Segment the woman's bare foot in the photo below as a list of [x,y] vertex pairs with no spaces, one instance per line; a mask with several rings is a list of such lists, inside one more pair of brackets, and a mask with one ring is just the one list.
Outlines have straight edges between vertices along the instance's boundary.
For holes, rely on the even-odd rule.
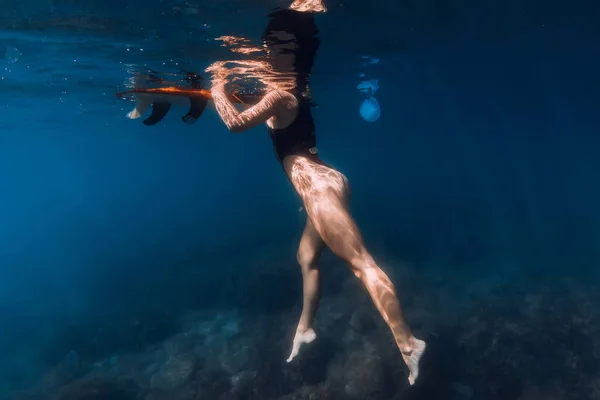
[[419,375],[419,363],[422,356],[426,348],[426,343],[423,341],[413,337],[411,340],[412,344],[412,350],[406,352],[402,352],[402,356],[405,362],[409,369],[410,373],[408,378],[410,385],[414,385],[415,382]]
[[292,350],[287,362],[291,361],[297,356],[302,345],[305,344],[310,343],[316,339],[316,334],[312,328],[304,330],[297,329],[293,342]]

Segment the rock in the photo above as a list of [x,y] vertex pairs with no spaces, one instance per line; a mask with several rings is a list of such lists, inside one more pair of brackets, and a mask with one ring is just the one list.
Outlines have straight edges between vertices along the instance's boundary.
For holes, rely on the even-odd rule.
[[226,371],[231,374],[234,374],[249,367],[258,356],[256,346],[246,342],[247,341],[238,341],[230,344],[220,355],[220,366]]
[[157,390],[148,392],[142,400],[197,400],[195,388],[185,387],[174,391],[167,391]]
[[[150,389],[151,379],[153,374],[159,371],[160,367],[165,363],[168,358],[164,351],[153,348],[143,353],[139,354],[126,353],[119,356],[118,361],[114,367],[108,369],[104,369],[104,371],[116,374],[120,376],[128,376],[135,380],[140,387],[145,390]],[[98,368],[97,373],[103,370]]]
[[210,315],[206,313],[190,313],[182,320],[182,326],[191,336],[204,337],[209,337],[217,335],[227,338],[232,338],[236,336],[240,333],[240,319],[237,310],[227,310],[219,312]]
[[457,384],[456,382],[451,384],[452,391],[452,395],[451,400],[468,400],[472,399],[473,395],[473,389],[469,386],[458,383]]
[[236,336],[240,333],[240,329],[239,324],[237,320],[232,318],[225,321],[221,327],[221,331],[224,336],[228,338],[231,338]]
[[315,386],[304,386],[294,392],[279,398],[279,400],[332,400],[340,398],[339,394],[334,393],[330,385],[325,383]]
[[172,390],[176,389],[186,384],[194,372],[197,364],[197,360],[193,352],[170,357],[162,366],[159,371],[154,374],[151,379],[151,386],[153,389]]
[[64,385],[82,376],[82,371],[78,354],[74,351],[70,351],[58,365],[44,373],[41,380],[41,386],[48,389]]
[[350,319],[350,327],[358,333],[364,335],[376,328],[376,325],[374,320],[373,313],[365,307],[361,307],[354,311]]
[[93,374],[72,383],[62,389],[57,399],[62,400],[136,400],[140,389],[133,379],[125,377],[118,377],[106,375],[93,375]]
[[231,376],[230,383],[231,381],[232,392],[239,394],[247,393],[252,389],[253,382],[257,375],[257,371],[241,371]]
[[380,359],[375,352],[368,349],[352,350],[347,359],[344,366],[344,374],[343,379],[344,383],[344,393],[351,399],[358,399],[363,400],[377,397],[384,386],[384,374]]
[[194,346],[194,342],[191,338],[184,334],[178,334],[168,339],[164,342],[163,346],[166,352],[170,356],[176,356],[181,354],[190,352]]
[[62,363],[62,367],[68,374],[72,376],[76,375],[79,371],[80,365],[80,360],[78,355],[75,351],[71,350],[66,356]]
[[94,368],[99,369],[108,369],[113,367],[117,365],[119,361],[119,356],[118,354],[114,354],[109,357],[109,358],[95,362],[93,365]]
[[198,372],[194,378],[193,383],[196,388],[196,398],[199,399],[216,400],[228,397],[233,397],[233,393],[231,393],[231,383],[229,375],[220,370],[210,369],[205,369]]

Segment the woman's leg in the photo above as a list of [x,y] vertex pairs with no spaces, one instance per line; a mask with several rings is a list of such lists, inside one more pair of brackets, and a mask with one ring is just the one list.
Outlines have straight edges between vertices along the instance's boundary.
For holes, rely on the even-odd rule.
[[418,377],[418,365],[426,344],[414,337],[405,320],[391,280],[380,268],[366,249],[359,231],[347,208],[348,183],[343,175],[331,168],[303,157],[296,157],[286,161],[284,166],[293,184],[303,200],[308,214],[317,232],[331,251],[346,262],[356,276],[360,279],[367,289],[375,305],[392,332],[398,347],[410,371],[409,381],[412,385]]
[[320,283],[319,281],[318,260],[325,246],[323,241],[309,218],[307,218],[307,222],[298,248],[297,259],[302,271],[303,283],[303,306],[301,315],[293,342],[292,351],[287,361],[290,362],[298,353],[303,344],[311,342],[317,337],[313,329],[313,324],[319,300]]

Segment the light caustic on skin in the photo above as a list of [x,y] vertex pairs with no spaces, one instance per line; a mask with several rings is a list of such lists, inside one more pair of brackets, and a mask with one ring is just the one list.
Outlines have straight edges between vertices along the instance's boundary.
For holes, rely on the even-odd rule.
[[326,12],[327,9],[322,0],[296,0],[291,4],[290,9],[301,12],[306,12],[319,13]]

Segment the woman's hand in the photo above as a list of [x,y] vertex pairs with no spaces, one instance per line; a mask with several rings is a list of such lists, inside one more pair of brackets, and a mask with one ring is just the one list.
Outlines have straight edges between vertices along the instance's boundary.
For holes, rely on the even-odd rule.
[[227,82],[227,78],[231,72],[225,66],[225,61],[216,61],[208,67],[205,71],[212,74],[211,85],[211,92],[217,91],[220,92],[224,91],[225,85]]
[[296,0],[291,4],[290,9],[301,12],[318,13],[323,13],[327,11],[327,7],[323,4],[323,0]]

